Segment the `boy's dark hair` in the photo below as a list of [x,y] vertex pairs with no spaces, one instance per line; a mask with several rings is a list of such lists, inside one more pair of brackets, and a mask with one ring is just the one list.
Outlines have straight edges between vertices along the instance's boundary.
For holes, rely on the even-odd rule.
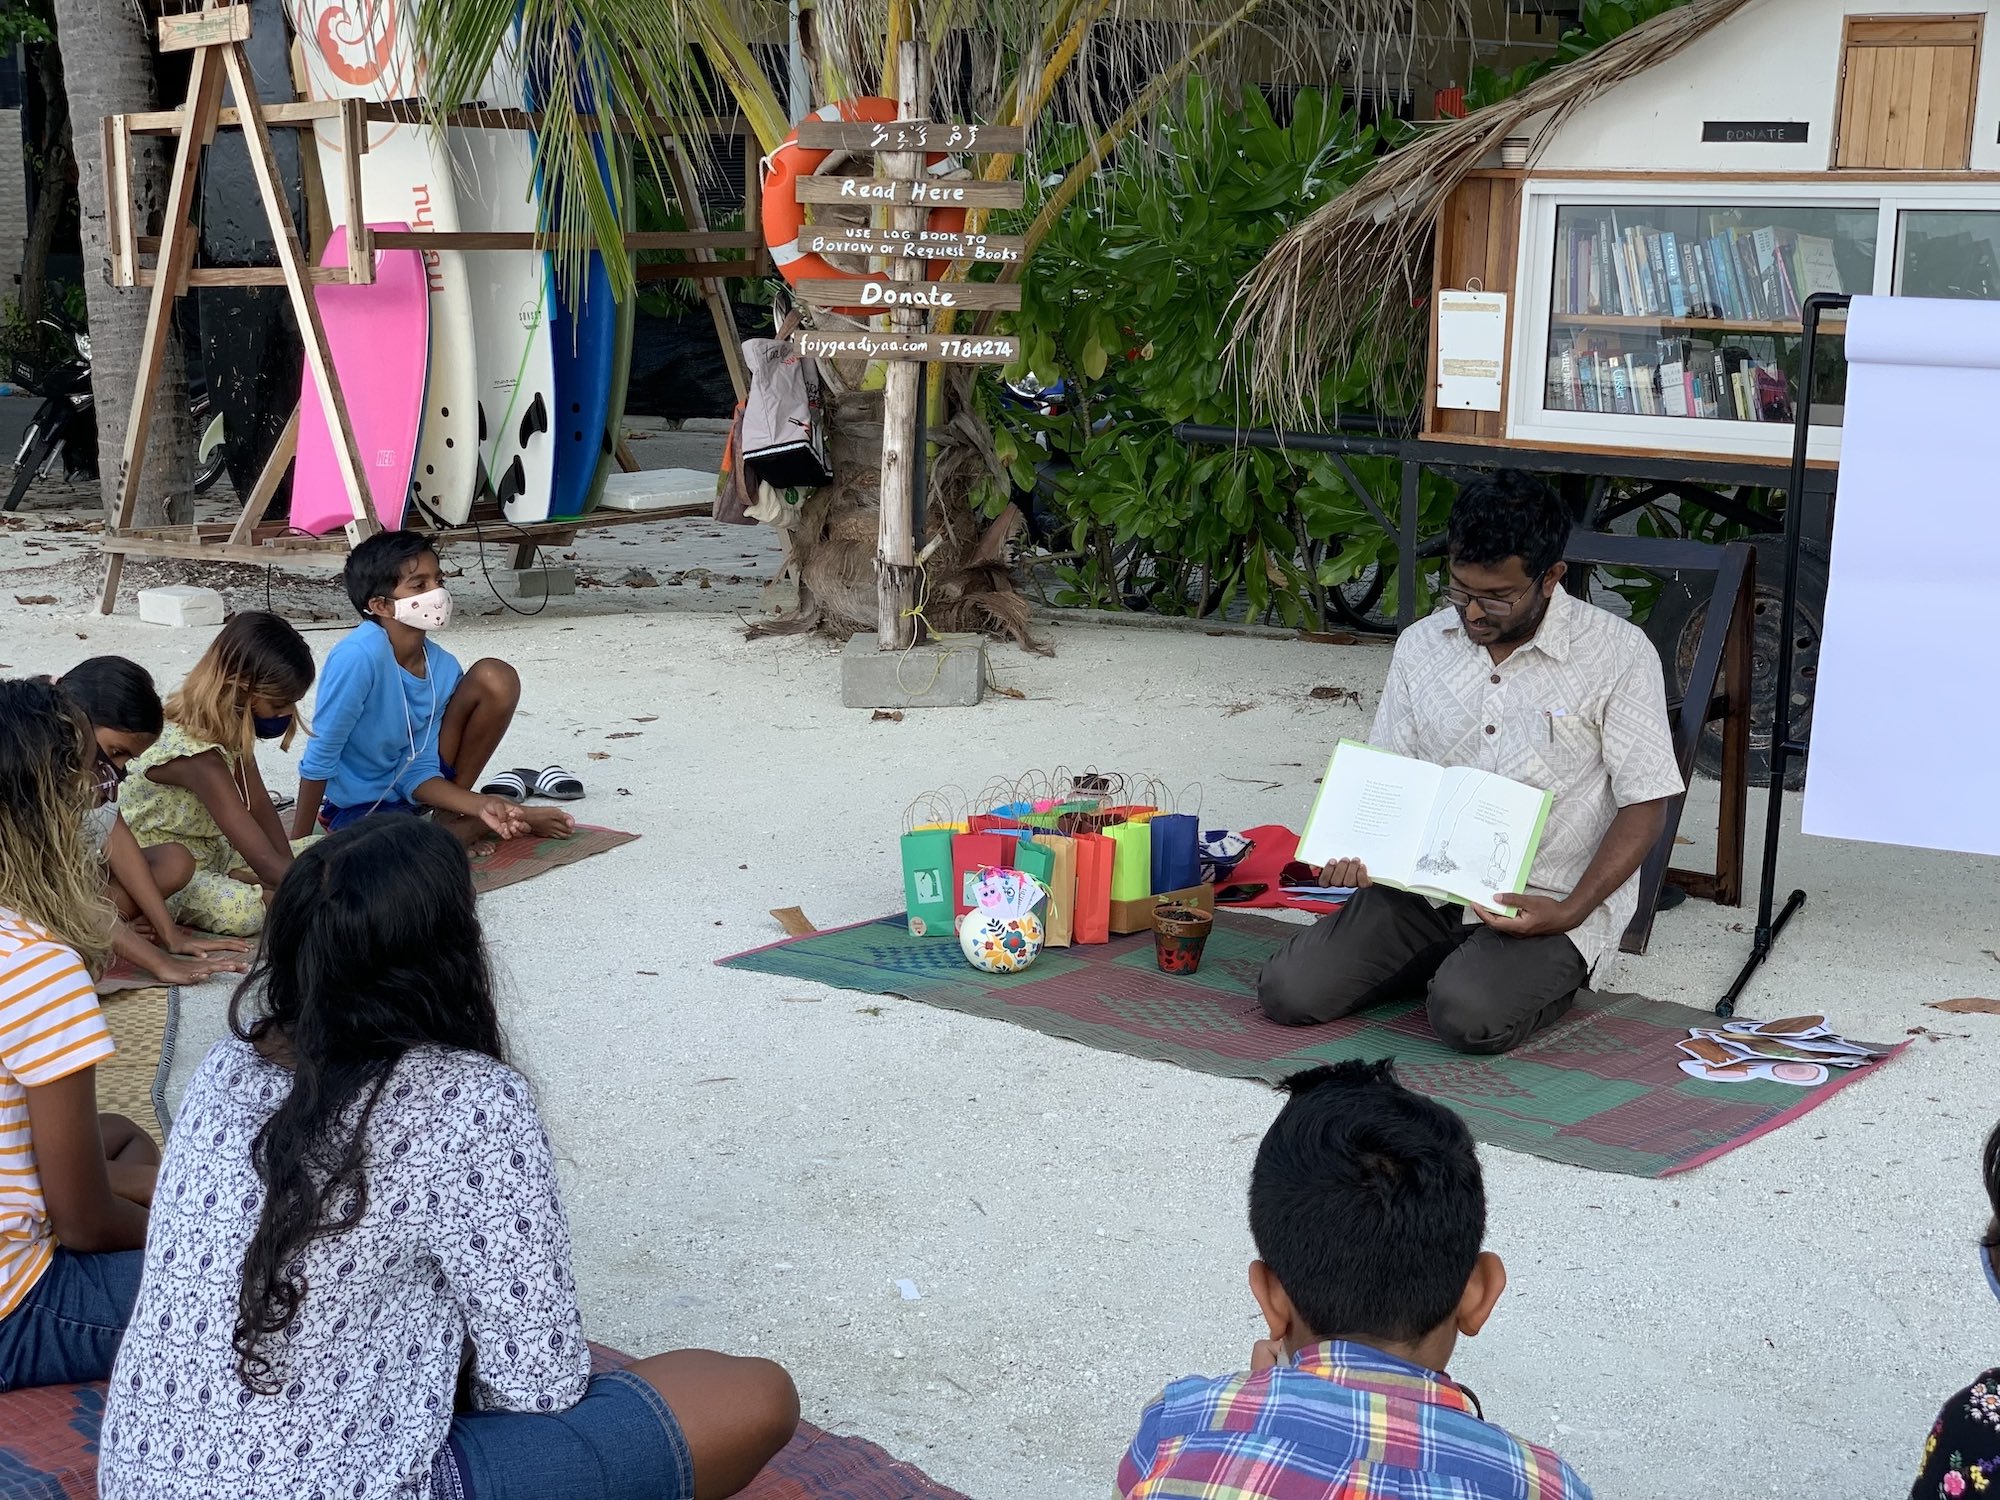
[[1481,566],[1497,565],[1510,556],[1519,556],[1531,578],[1539,578],[1562,560],[1572,522],[1554,492],[1540,479],[1519,470],[1503,469],[1476,479],[1459,491],[1449,518],[1447,549],[1449,559]]
[[436,552],[432,541],[422,533],[405,529],[378,533],[362,542],[350,552],[343,571],[343,580],[351,602],[364,619],[372,618],[369,608],[371,599],[392,597],[403,570],[412,560]]
[[136,734],[159,736],[164,726],[163,704],[152,677],[144,668],[124,657],[106,655],[89,658],[64,673],[58,684],[84,712],[94,727]]
[[1291,1096],[1260,1144],[1250,1185],[1250,1225],[1257,1250],[1312,1332],[1321,1337],[1403,1342],[1418,1340],[1449,1319],[1460,1301],[1483,1243],[1486,1210],[1481,1171],[1471,1134],[1456,1113],[1400,1085],[1387,1061],[1347,1061],[1294,1074],[1280,1086]]
[[2000,1246],[2000,1126],[1996,1126],[1987,1138],[1982,1151],[1982,1171],[1993,1215],[1981,1242],[1989,1251]]

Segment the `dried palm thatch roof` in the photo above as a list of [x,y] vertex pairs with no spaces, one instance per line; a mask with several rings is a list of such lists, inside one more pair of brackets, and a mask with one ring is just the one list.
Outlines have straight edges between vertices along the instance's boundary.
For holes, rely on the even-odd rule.
[[1434,130],[1388,157],[1346,192],[1330,201],[1279,239],[1239,292],[1235,354],[1248,359],[1253,388],[1261,399],[1293,419],[1316,416],[1323,373],[1350,363],[1361,350],[1388,351],[1425,335],[1434,225],[1447,197],[1498,143],[1541,115],[1531,149],[1531,161],[1575,111],[1599,95],[1666,60],[1755,0],[1693,0],[1684,7],[1663,13],[1504,100]]

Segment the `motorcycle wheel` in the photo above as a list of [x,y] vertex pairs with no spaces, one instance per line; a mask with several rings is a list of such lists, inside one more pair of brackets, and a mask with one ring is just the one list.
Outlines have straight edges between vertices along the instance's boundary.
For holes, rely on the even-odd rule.
[[60,436],[54,432],[39,436],[16,465],[12,486],[1,510],[10,512],[16,510],[43,469],[54,455],[61,442]]

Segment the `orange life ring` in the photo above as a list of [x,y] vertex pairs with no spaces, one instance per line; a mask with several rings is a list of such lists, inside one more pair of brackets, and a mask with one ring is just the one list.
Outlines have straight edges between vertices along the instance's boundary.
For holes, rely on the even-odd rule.
[[[762,227],[772,260],[789,285],[811,278],[885,282],[886,276],[842,270],[815,252],[800,249],[799,239],[804,227],[804,211],[795,194],[798,178],[810,175],[832,154],[825,150],[809,150],[798,146],[796,127],[762,165]],[[874,123],[890,123],[899,116],[895,101],[869,95],[820,107],[809,118]],[[966,216],[964,208],[932,209],[927,222],[930,229],[942,232],[962,232]],[[942,278],[952,263],[946,258],[929,263],[929,276],[934,280]],[[927,158],[929,171],[935,173],[951,161],[945,153],[932,153]],[[851,316],[868,316],[883,309],[858,307],[833,309]]]

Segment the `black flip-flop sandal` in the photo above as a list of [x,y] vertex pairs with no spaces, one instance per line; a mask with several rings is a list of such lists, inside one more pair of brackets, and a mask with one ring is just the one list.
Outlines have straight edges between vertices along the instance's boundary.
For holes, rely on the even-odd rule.
[[559,766],[551,766],[543,769],[534,777],[532,789],[535,795],[559,802],[579,800],[585,796],[585,787],[578,777]]
[[480,789],[480,795],[497,796],[509,801],[518,803],[525,800],[536,783],[537,775],[531,768],[517,768],[491,777]]

